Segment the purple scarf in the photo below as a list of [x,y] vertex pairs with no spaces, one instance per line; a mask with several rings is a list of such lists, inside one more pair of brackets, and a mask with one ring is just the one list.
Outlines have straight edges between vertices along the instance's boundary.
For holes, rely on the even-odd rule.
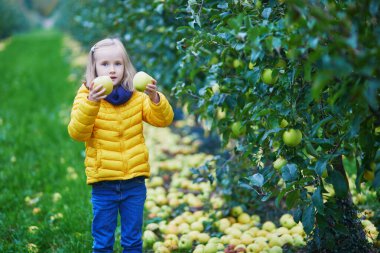
[[114,105],[119,105],[123,104],[128,101],[131,97],[133,93],[134,92],[126,90],[121,86],[123,85],[116,85],[113,90],[105,99],[108,102]]

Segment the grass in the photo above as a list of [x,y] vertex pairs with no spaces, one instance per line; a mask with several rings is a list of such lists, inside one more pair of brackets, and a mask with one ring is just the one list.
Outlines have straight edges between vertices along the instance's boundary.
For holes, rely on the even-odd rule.
[[[83,144],[72,141],[67,134],[67,121],[78,84],[67,82],[70,68],[65,56],[62,43],[63,35],[55,31],[37,31],[32,33],[16,36],[0,52],[0,67],[2,75],[0,90],[0,179],[1,184],[0,207],[0,252],[29,252],[33,252],[33,243],[42,252],[90,252],[92,243],[91,234],[91,209],[89,188],[85,183],[85,176],[83,172]],[[33,232],[29,232],[30,226],[39,227]]]

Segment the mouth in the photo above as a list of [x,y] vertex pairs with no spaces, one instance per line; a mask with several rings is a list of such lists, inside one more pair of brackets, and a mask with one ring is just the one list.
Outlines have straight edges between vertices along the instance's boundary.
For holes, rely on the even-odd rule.
[[116,77],[111,77],[113,76],[109,77],[113,80],[116,80],[118,78]]

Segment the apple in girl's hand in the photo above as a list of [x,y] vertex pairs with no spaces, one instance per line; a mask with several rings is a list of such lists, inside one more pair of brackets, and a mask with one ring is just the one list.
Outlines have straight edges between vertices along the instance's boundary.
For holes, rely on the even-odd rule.
[[154,80],[151,76],[146,73],[142,71],[136,73],[133,79],[133,86],[134,86],[136,90],[143,92],[148,84],[153,83],[153,79]]
[[111,93],[113,89],[113,83],[112,79],[108,76],[98,76],[98,77],[94,79],[94,88],[98,86],[99,85],[104,86],[102,87],[106,89],[105,90],[104,94],[107,95]]

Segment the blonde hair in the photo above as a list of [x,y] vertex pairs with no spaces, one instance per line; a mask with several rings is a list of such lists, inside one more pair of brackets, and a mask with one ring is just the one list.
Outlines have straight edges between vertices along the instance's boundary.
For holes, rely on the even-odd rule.
[[136,71],[134,67],[124,46],[120,40],[116,38],[106,38],[96,43],[91,49],[89,53],[88,58],[87,66],[85,76],[86,81],[86,85],[88,85],[97,77],[95,61],[95,54],[97,49],[108,46],[115,46],[121,50],[124,67],[123,77],[121,83],[122,86],[126,89],[132,91],[134,90],[132,82],[133,78],[136,73]]

